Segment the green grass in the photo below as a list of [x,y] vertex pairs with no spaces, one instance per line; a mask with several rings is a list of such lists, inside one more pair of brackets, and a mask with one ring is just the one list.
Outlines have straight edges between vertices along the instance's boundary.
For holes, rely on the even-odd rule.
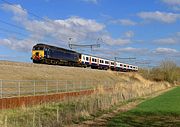
[[174,89],[165,93],[164,94],[154,98],[146,101],[138,105],[136,108],[129,111],[128,112],[119,114],[110,120],[108,124],[109,127],[117,127],[115,126],[122,127],[132,127],[136,126],[141,127],[145,127],[150,126],[157,127],[161,126],[166,127],[180,127],[180,87],[178,87]]

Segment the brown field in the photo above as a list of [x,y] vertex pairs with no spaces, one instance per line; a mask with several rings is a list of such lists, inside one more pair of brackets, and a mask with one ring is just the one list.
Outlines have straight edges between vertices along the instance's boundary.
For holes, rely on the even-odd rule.
[[0,61],[0,79],[7,80],[96,80],[103,80],[105,79],[111,81],[113,80],[118,81],[121,79],[117,78],[117,73],[111,72],[112,71],[96,70],[87,68],[73,67],[60,66],[48,65],[37,64],[29,63],[12,62],[6,61]]
[[[97,89],[98,92],[95,92],[94,94],[69,98],[64,101],[59,101],[55,100],[54,103],[43,104],[38,106],[27,108],[23,107],[12,112],[8,110],[1,113],[0,118],[0,125],[6,125],[15,127],[34,126],[39,125],[44,126],[67,125],[74,123],[77,123],[92,117],[100,111],[108,110],[114,106],[120,104],[125,101],[137,98],[144,97],[142,96],[153,94],[159,91],[167,89],[172,86],[166,82],[155,82],[148,80],[144,78],[136,72],[126,73],[109,71],[89,69],[87,68],[81,68],[58,66],[44,65],[28,63],[20,63],[16,62],[0,61],[0,79],[5,80],[55,80],[84,81],[88,80],[97,82],[92,89],[93,90]],[[106,81],[113,82],[112,91],[105,91],[103,84],[98,84],[99,81]],[[48,116],[47,114],[52,114]]]
[[[98,70],[87,68],[58,66],[27,63],[14,62],[4,61],[0,61],[0,79],[5,80],[61,80],[66,81],[64,80],[76,82],[77,81],[88,81],[91,83],[90,81],[93,81],[97,84],[94,86],[101,85],[103,84],[98,84],[97,85],[98,81],[103,82],[103,81],[110,82],[112,81],[113,85],[118,84],[126,85],[128,84],[133,86],[131,87],[135,87],[137,83],[138,85],[139,86],[135,88],[137,89],[141,88],[139,89],[150,87],[152,88],[152,86],[156,89],[162,89],[157,87],[162,87],[167,86],[167,83],[150,81],[144,78],[136,72],[125,72],[127,73],[121,72],[115,72],[108,70],[109,71],[102,70]],[[158,84],[163,84],[162,86],[160,85],[155,85]],[[146,89],[149,91],[152,89]]]

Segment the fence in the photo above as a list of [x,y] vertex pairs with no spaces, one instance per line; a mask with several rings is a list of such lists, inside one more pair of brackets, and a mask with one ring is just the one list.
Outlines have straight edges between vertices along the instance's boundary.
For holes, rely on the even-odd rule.
[[0,80],[0,98],[18,97],[27,96],[31,95],[32,96],[48,94],[66,92],[76,92],[84,90],[94,89],[100,85],[106,88],[110,87],[116,83],[113,81],[94,81],[90,80],[80,81],[60,80]]

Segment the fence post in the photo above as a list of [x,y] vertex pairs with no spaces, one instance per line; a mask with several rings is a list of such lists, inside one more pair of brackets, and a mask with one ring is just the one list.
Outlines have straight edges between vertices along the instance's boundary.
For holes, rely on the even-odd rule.
[[59,91],[59,81],[57,79],[56,90],[57,94]]
[[87,79],[85,82],[85,90],[87,90]]
[[73,89],[74,87],[74,92],[78,91],[76,89],[76,82],[77,81],[73,82],[73,87],[74,85]]
[[1,94],[1,98],[3,98],[3,92],[2,94],[3,90],[3,87],[2,80],[0,80],[0,88]]
[[36,86],[36,83],[34,79],[33,88],[33,93],[35,97],[36,93],[36,88],[35,90]]
[[68,92],[67,87],[67,79],[65,82],[66,88],[66,92]]
[[80,80],[79,82],[79,87],[80,85],[79,90],[80,92],[82,88],[81,87],[82,84]]
[[18,95],[20,98],[21,94],[21,82],[19,80],[18,85]]
[[45,87],[46,91],[45,91],[47,95],[48,93],[48,84],[46,79],[46,86]]

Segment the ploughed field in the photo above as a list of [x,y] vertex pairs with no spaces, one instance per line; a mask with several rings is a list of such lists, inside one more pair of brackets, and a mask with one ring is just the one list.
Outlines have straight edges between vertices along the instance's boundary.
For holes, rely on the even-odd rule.
[[179,127],[180,125],[180,87],[178,87],[174,89],[165,93],[164,94],[154,98],[146,101],[140,104],[134,109],[127,112],[118,114],[118,115],[110,120],[108,126],[111,127],[111,126],[114,127],[116,126],[121,127],[132,127],[136,126],[143,127],[152,126],[157,127],[161,126],[166,127]]

